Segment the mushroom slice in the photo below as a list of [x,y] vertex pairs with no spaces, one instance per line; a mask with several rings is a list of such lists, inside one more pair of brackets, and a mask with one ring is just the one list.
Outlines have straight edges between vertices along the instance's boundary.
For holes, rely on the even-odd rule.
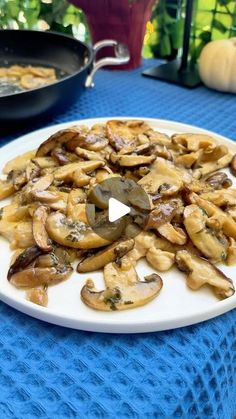
[[3,173],[6,174],[10,173],[13,170],[21,170],[19,171],[25,170],[27,166],[31,159],[33,159],[35,155],[35,151],[29,151],[12,159],[7,162],[3,169]]
[[86,272],[91,272],[100,269],[109,263],[121,258],[122,257],[133,248],[134,244],[134,240],[131,239],[123,241],[117,242],[94,254],[82,260],[78,265],[77,270],[79,273]]
[[193,243],[201,252],[205,256],[215,262],[225,260],[227,256],[227,252],[228,244],[227,240],[222,236],[217,237],[217,232],[207,227],[208,216],[204,209],[201,208],[193,204],[186,207],[184,211],[184,224],[188,234]]
[[228,188],[233,185],[231,180],[225,172],[215,172],[206,177],[204,181],[205,182],[211,187],[215,189],[216,190],[218,190],[222,188]]
[[208,150],[208,151],[212,150],[216,147],[216,143],[214,139],[211,136],[203,134],[184,133],[182,134],[174,134],[172,137],[172,143],[180,148],[180,150],[187,149],[185,150],[192,151],[197,151],[200,149]]
[[145,230],[154,229],[156,229],[162,225],[166,223],[171,221],[175,214],[177,210],[177,203],[173,200],[174,201],[164,202],[160,203],[157,207],[152,210],[149,214],[146,221]]
[[39,166],[35,163],[32,161],[30,161],[27,165],[25,171],[25,173],[27,181],[30,181],[40,176],[40,172],[41,170]]
[[202,152],[202,150],[197,150],[199,151],[188,153],[189,154],[180,155],[176,156],[174,160],[175,164],[178,165],[183,166],[189,169],[190,168],[196,163],[200,156]]
[[130,121],[113,120],[109,120],[106,125],[106,133],[108,138],[111,145],[116,151],[120,151],[123,148],[127,146],[132,146],[137,144],[137,138],[139,134],[142,134],[149,130],[150,128],[145,122],[136,120]]
[[52,285],[63,281],[69,278],[73,270],[71,266],[56,265],[55,267],[47,267],[43,268],[39,267],[29,267],[12,275],[10,278],[10,283],[17,287],[37,287],[41,285]]
[[82,162],[75,162],[62,166],[55,170],[54,175],[55,180],[62,181],[60,180],[67,181],[71,181],[74,179],[73,176],[76,171],[79,170],[85,173],[87,173],[97,169],[97,168],[105,166],[103,165],[105,164],[101,161],[86,161]]
[[230,237],[229,240],[229,246],[228,250],[227,257],[226,261],[227,265],[235,265],[236,263],[236,243],[234,239]]
[[87,150],[96,152],[101,150],[105,148],[108,144],[108,140],[105,135],[104,125],[97,124],[92,127],[90,131],[85,132],[81,134],[79,138],[75,139],[77,138],[71,140],[66,143],[66,148],[69,150],[74,151],[76,147],[81,147]]
[[220,206],[225,206],[227,205],[232,206],[236,205],[236,189],[221,189],[211,192],[202,193],[200,196],[204,199],[211,202],[217,206],[222,207]]
[[148,174],[138,181],[138,184],[143,187],[146,192],[152,194],[159,192],[163,195],[167,196],[175,194],[182,188],[185,177],[185,173],[181,169],[177,168],[171,163],[161,158],[157,158],[153,165],[152,164],[151,169]]
[[86,249],[102,247],[112,242],[104,239],[96,234],[89,226],[82,222],[78,221],[73,221],[65,217],[66,216],[59,212],[57,212],[49,215],[46,222],[46,229],[48,234],[51,239],[60,244],[67,247]]
[[65,153],[63,149],[59,148],[56,148],[52,150],[51,155],[56,161],[60,166],[66,165],[66,164],[70,163],[70,159],[69,158]]
[[114,262],[107,264],[104,268],[104,278],[106,286],[106,290],[98,292],[92,289],[94,285],[91,280],[81,289],[81,297],[83,302],[93,309],[105,311],[124,310],[141,306],[146,304],[157,296],[163,285],[162,280],[159,275],[153,274],[145,278],[145,281],[141,282],[131,262],[127,259],[123,258],[120,264]]
[[149,129],[146,134],[148,138],[151,143],[152,144],[164,146],[168,146],[167,147],[171,146],[171,138],[166,134],[156,131],[152,130],[154,129]]
[[33,218],[33,224],[32,224],[34,240],[39,248],[46,252],[50,252],[52,250],[52,246],[49,242],[49,238],[47,232],[45,228],[46,221],[48,214],[48,210],[45,206],[41,205],[34,211]]
[[170,222],[169,222],[162,225],[157,228],[157,231],[169,241],[172,243],[174,243],[180,245],[184,245],[187,241],[187,236],[183,229],[178,227],[173,226]]
[[12,276],[19,272],[23,271],[29,265],[37,258],[42,254],[42,250],[38,247],[37,246],[33,246],[26,249],[18,255],[18,256],[8,270],[7,279],[10,280]]
[[215,294],[219,297],[224,299],[229,297],[233,295],[235,291],[233,283],[231,279],[225,276],[225,274],[207,260],[201,257],[192,254],[185,250],[181,250],[176,253],[176,261],[178,268],[188,274],[187,279],[187,284],[191,289],[196,290],[202,287],[203,285],[208,284],[213,287]]
[[12,182],[8,180],[0,180],[0,199],[4,199],[8,197],[14,193],[15,191],[15,190],[14,186]]
[[231,153],[227,153],[222,157],[217,160],[204,163],[204,162],[199,164],[200,168],[195,168],[197,169],[193,170],[193,176],[198,178],[202,176],[204,176],[208,174],[216,171],[223,168],[227,167],[231,161],[232,157],[232,155]]
[[33,180],[26,185],[26,189],[25,193],[30,195],[36,193],[34,192],[44,191],[49,188],[49,187],[53,182],[54,178],[52,174],[46,174],[46,175],[39,178]]
[[224,234],[229,237],[233,237],[236,241],[236,223],[233,218],[228,214],[230,213],[225,212],[209,201],[206,200],[202,198],[196,194],[192,193],[190,196],[191,202],[195,203],[205,211],[208,216],[212,218],[216,218],[219,222]]
[[43,157],[48,155],[52,150],[58,146],[73,140],[79,141],[80,137],[84,131],[87,132],[87,128],[82,126],[77,125],[79,126],[73,126],[71,127],[57,132],[51,136],[45,141],[40,145],[36,153],[36,157]]
[[44,169],[56,167],[57,165],[55,161],[52,157],[46,156],[44,157],[36,157],[33,159],[32,160],[33,163],[37,165],[40,169]]
[[121,154],[111,153],[110,158],[110,159],[113,164],[117,164],[122,167],[136,167],[144,165],[148,165],[152,163],[156,159],[156,155],[145,156],[147,155],[131,155]]
[[47,307],[48,303],[48,297],[47,290],[44,288],[46,287],[40,287],[36,288],[33,288],[29,290],[26,292],[26,296],[27,300],[35,304],[45,307]]
[[75,152],[79,157],[85,160],[90,160],[88,161],[95,160],[99,160],[104,161],[104,157],[100,154],[98,153],[100,152],[90,151],[80,147],[76,147]]

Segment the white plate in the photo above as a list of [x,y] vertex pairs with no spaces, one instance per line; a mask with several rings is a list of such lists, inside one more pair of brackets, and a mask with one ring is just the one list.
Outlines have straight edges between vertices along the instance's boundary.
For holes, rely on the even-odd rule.
[[[10,253],[8,243],[0,237],[1,262],[0,271],[0,298],[6,303],[22,312],[47,322],[78,329],[90,331],[116,333],[147,332],[165,330],[189,325],[203,321],[224,313],[236,307],[236,295],[220,302],[207,287],[195,292],[187,288],[184,275],[175,269],[161,275],[164,283],[163,289],[158,297],[144,307],[118,312],[104,312],[94,311],[83,304],[80,298],[80,290],[85,281],[89,276],[93,278],[97,287],[103,290],[104,286],[101,272],[90,274],[82,274],[74,273],[70,279],[65,282],[49,288],[49,304],[47,308],[43,308],[25,300],[25,292],[15,288],[7,281],[6,276],[9,267]],[[0,159],[0,169],[11,158],[36,147],[53,133],[58,130],[77,123],[90,125],[103,122],[110,118],[100,118],[66,123],[39,130],[21,137],[1,148]],[[211,133],[196,127],[170,121],[141,118],[148,122],[154,129],[170,134],[177,132],[194,132]],[[141,260],[137,268],[140,277],[153,272],[152,268]],[[236,144],[227,138],[214,134],[220,143],[228,146],[236,154]],[[236,269],[231,267],[222,266],[223,271],[236,282],[234,276]],[[119,119],[131,119],[121,117]]]

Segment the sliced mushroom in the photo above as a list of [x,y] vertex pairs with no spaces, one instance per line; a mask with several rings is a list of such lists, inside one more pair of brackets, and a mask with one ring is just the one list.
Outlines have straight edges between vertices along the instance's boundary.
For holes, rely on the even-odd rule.
[[3,199],[7,198],[15,192],[15,190],[14,186],[12,182],[7,180],[0,180],[0,200]]
[[83,126],[73,126],[71,127],[57,132],[51,136],[45,141],[40,145],[36,153],[36,157],[43,157],[48,155],[52,150],[58,146],[73,140],[79,141],[80,137],[84,132],[84,131],[87,132],[87,128]]
[[12,171],[8,173],[7,180],[8,181],[12,182],[13,185],[15,190],[17,191],[21,189],[23,185],[27,182],[26,174],[25,171],[19,170],[12,170]]
[[59,212],[57,212],[49,215],[46,222],[46,229],[48,234],[51,239],[60,244],[67,247],[86,249],[102,247],[113,242],[102,238],[95,233],[89,226],[82,222],[78,221],[73,221],[65,217],[66,216]]
[[36,165],[41,169],[44,169],[56,167],[57,165],[56,161],[51,157],[47,156],[43,157],[34,157],[36,158],[32,159],[32,162]]
[[26,292],[26,296],[27,300],[35,304],[45,307],[47,307],[48,303],[48,296],[47,291],[44,286],[39,288],[34,288],[29,290]]
[[47,268],[33,267],[29,267],[22,271],[16,273],[11,276],[10,281],[14,286],[19,287],[37,287],[41,285],[53,285],[57,283],[61,282],[69,278],[73,270],[70,266],[56,265],[58,266]]
[[182,245],[186,244],[187,240],[187,236],[183,229],[179,227],[174,226],[169,222],[162,225],[157,228],[157,231],[169,241],[172,243],[179,244],[177,245]]
[[100,167],[104,166],[104,163],[101,161],[85,161],[81,162],[74,162],[60,167],[55,170],[54,174],[54,178],[59,181],[63,180],[64,181],[73,181],[74,179],[74,173],[78,170],[84,173],[88,173],[93,171]]
[[41,170],[39,166],[35,162],[31,161],[27,164],[25,171],[25,173],[27,181],[30,181],[40,176],[40,172]]
[[232,186],[232,182],[229,178],[226,173],[222,172],[215,172],[206,177],[204,181],[205,182],[210,186],[216,190],[223,188],[227,188],[231,186]]
[[228,241],[223,237],[217,237],[217,232],[207,227],[207,222],[208,218],[207,214],[204,209],[201,208],[193,204],[186,207],[184,211],[184,224],[188,234],[191,239],[193,243],[201,252],[205,256],[211,260],[215,262],[221,261],[226,259],[227,255]]
[[35,151],[27,151],[27,152],[12,159],[7,162],[3,169],[3,173],[6,174],[10,173],[13,170],[17,170],[21,171],[25,170],[27,166],[31,159],[33,159],[35,155]]
[[183,181],[185,177],[183,172],[178,168],[176,168],[173,164],[166,160],[161,158],[157,158],[155,162],[151,167],[151,169],[149,173],[137,182],[148,193],[153,194],[158,192],[163,195],[167,196],[172,195],[176,193],[181,189],[183,185]]
[[117,242],[94,254],[84,259],[78,264],[77,271],[81,273],[84,272],[89,272],[94,271],[100,269],[109,263],[117,260],[124,256],[128,252],[133,248],[134,244],[134,240],[131,239],[123,241]]
[[196,194],[192,193],[190,196],[191,202],[197,203],[206,213],[209,217],[216,218],[219,222],[222,228],[224,234],[228,236],[229,237],[233,237],[236,241],[236,223],[232,217],[226,211],[226,213],[222,210],[212,203],[202,198]]
[[105,290],[100,292],[93,290],[94,283],[91,280],[81,289],[81,297],[84,303],[93,309],[105,311],[122,310],[138,307],[144,305],[156,297],[163,285],[162,280],[159,275],[153,274],[148,277],[144,277],[145,281],[141,282],[131,262],[127,259],[123,258],[120,264],[113,262],[105,266],[104,271],[104,278],[106,286]]
[[215,191],[211,192],[202,193],[200,196],[204,199],[211,202],[217,206],[221,207],[227,205],[231,206],[235,206],[236,204],[236,189],[220,189]]
[[171,138],[166,134],[156,131],[152,130],[154,129],[149,129],[146,133],[147,136],[151,144],[160,145],[169,147],[171,144]]
[[230,170],[233,176],[236,176],[236,153],[232,158],[231,162],[230,163]]
[[11,279],[12,275],[22,271],[38,258],[42,253],[42,251],[39,247],[35,246],[33,246],[26,249],[18,255],[14,262],[10,267],[8,271],[7,278],[9,280]]
[[190,168],[196,163],[200,156],[202,152],[201,148],[200,150],[186,154],[176,156],[174,160],[175,164],[178,165],[183,166],[189,169]]
[[70,160],[63,150],[60,148],[56,148],[52,150],[51,155],[56,161],[60,166],[62,166],[70,163]]
[[116,151],[120,151],[123,147],[131,146],[131,147],[137,143],[137,139],[138,135],[142,134],[149,130],[150,128],[145,122],[141,121],[131,121],[109,120],[106,125],[106,133],[108,138],[111,145]]
[[100,152],[90,151],[80,147],[76,147],[75,151],[78,156],[83,159],[86,160],[92,161],[93,160],[97,161],[99,160],[104,161],[104,157],[100,154],[98,153]]
[[228,250],[227,257],[226,261],[227,265],[235,265],[236,263],[236,243],[234,239],[230,237],[229,240],[229,246]]
[[155,208],[149,213],[145,226],[145,230],[154,229],[156,229],[167,222],[170,222],[174,216],[177,210],[177,205],[176,203],[173,199],[172,201],[166,202],[162,202]]
[[30,195],[35,193],[36,192],[44,191],[48,189],[49,187],[53,182],[54,178],[52,174],[48,174],[46,175],[36,179],[34,179],[26,185],[26,187],[25,194],[29,194]]
[[41,205],[34,211],[33,218],[33,224],[32,224],[34,240],[39,248],[46,252],[50,252],[52,250],[52,246],[49,240],[49,238],[45,227],[46,221],[48,214],[48,210],[45,206]]
[[208,150],[208,151],[212,150],[216,147],[216,143],[214,139],[210,136],[209,135],[201,134],[184,133],[182,134],[174,134],[172,137],[172,143],[180,148],[180,150],[184,150],[183,149],[194,152],[199,150],[200,149]]
[[69,150],[74,151],[76,147],[81,147],[86,149],[90,151],[99,151],[103,149],[107,146],[108,142],[108,141],[105,135],[105,129],[104,125],[100,124],[96,124],[90,129],[92,130],[88,130],[85,126],[86,129],[81,134],[79,138],[75,138],[71,140],[66,143],[66,148]]
[[145,156],[147,155],[133,155],[119,154],[113,153],[110,155],[110,159],[113,164],[117,164],[122,167],[135,167],[152,164],[156,157],[155,155]]
[[195,168],[197,169],[193,170],[193,176],[197,178],[204,176],[208,174],[216,171],[220,169],[224,168],[228,166],[232,158],[232,154],[231,153],[227,153],[222,157],[217,160],[204,163],[204,162],[199,164],[200,168]]
[[231,279],[229,278],[221,271],[215,266],[207,260],[191,254],[185,250],[183,250],[176,253],[176,261],[178,268],[188,274],[187,279],[187,284],[191,289],[196,290],[202,287],[203,285],[208,284],[213,287],[215,293],[218,297],[223,298],[227,298],[233,295],[235,291],[233,283]]

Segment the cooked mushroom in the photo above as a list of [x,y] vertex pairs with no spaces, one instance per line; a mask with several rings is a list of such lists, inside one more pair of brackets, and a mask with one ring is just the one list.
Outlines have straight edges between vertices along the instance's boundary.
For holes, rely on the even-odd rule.
[[77,271],[81,273],[84,272],[89,272],[94,271],[100,269],[109,263],[117,260],[124,256],[128,252],[133,248],[134,244],[134,240],[130,239],[129,240],[121,241],[115,243],[96,253],[91,255],[84,259],[78,264]]
[[232,217],[227,213],[226,213],[222,210],[212,203],[202,198],[196,194],[192,193],[194,194],[191,194],[190,198],[192,202],[196,202],[206,213],[209,217],[215,218],[219,221],[223,231],[223,233],[229,237],[233,237],[236,241],[236,223]]
[[58,265],[54,267],[47,267],[43,268],[37,267],[28,267],[24,270],[16,273],[11,276],[10,281],[14,286],[19,287],[36,287],[42,285],[52,285],[63,281],[69,278],[71,274],[73,269],[69,266]]
[[19,255],[14,262],[10,267],[8,271],[7,278],[9,280],[10,280],[12,276],[19,272],[23,271],[29,265],[33,262],[34,262],[36,258],[42,254],[42,250],[37,246],[33,246],[26,249],[22,252]]
[[84,131],[87,132],[87,128],[83,126],[74,126],[57,132],[51,136],[40,145],[36,153],[36,157],[42,157],[46,156],[56,147],[63,144],[73,140],[79,141],[80,137],[84,132]]
[[51,155],[56,161],[58,164],[62,166],[67,164],[70,163],[70,160],[63,150],[60,148],[56,148],[52,150]]
[[45,228],[46,220],[48,215],[48,211],[46,207],[42,205],[41,205],[34,211],[33,218],[33,224],[32,224],[34,240],[39,248],[46,252],[50,252],[52,250],[52,246],[50,242],[49,243],[49,238],[47,232]]
[[13,170],[21,170],[19,171],[25,170],[27,166],[31,159],[33,159],[35,155],[35,151],[27,151],[27,152],[12,159],[7,162],[3,169],[3,173],[6,174],[10,173]]
[[227,265],[235,265],[236,263],[236,243],[234,239],[230,237],[229,240],[229,245],[227,254],[227,258],[226,261]]
[[97,235],[89,226],[82,222],[78,221],[73,221],[65,217],[66,216],[59,212],[57,212],[49,215],[46,222],[46,229],[48,234],[51,239],[60,244],[67,247],[86,249],[101,247],[111,243],[113,240],[109,241]]
[[91,151],[85,149],[80,147],[76,147],[75,151],[77,155],[81,158],[85,160],[94,161],[92,160],[99,161],[97,160],[105,161],[104,158],[99,152]]
[[180,148],[180,150],[197,151],[200,149],[203,149],[209,151],[213,150],[216,146],[216,142],[215,141],[211,136],[203,134],[184,133],[182,134],[174,134],[172,137],[172,143]]
[[35,193],[47,190],[49,187],[53,182],[54,178],[52,174],[48,174],[46,175],[36,179],[34,179],[31,181],[26,185],[25,194],[30,196]]
[[110,159],[113,164],[117,164],[122,167],[137,167],[150,164],[156,159],[155,155],[145,156],[147,155],[131,155],[111,153],[110,158]]
[[227,204],[228,206],[232,206],[236,205],[236,189],[221,189],[211,192],[202,193],[200,196],[204,199],[211,202],[217,206],[221,207],[224,206],[224,208]]
[[105,127],[101,124],[96,124],[90,129],[92,130],[88,130],[85,126],[86,130],[85,128],[83,132],[80,136],[81,137],[72,139],[66,143],[66,148],[69,150],[74,151],[76,147],[81,147],[86,149],[90,151],[99,151],[103,149],[107,146],[108,142],[108,141],[105,135]]
[[196,163],[200,156],[202,152],[201,148],[200,150],[186,154],[176,156],[174,160],[175,164],[182,166],[183,166],[189,169],[190,168]]
[[228,244],[227,240],[222,236],[218,237],[216,231],[209,229],[206,225],[208,216],[204,209],[201,208],[194,204],[191,204],[185,208],[184,213],[184,224],[188,234],[192,241],[195,246],[201,251],[203,255],[215,262],[225,260],[227,256],[227,252]]
[[8,173],[7,180],[8,181],[12,182],[13,185],[15,190],[17,191],[21,189],[23,185],[27,182],[26,174],[25,171],[19,170],[12,170],[12,171]]
[[178,268],[188,274],[187,279],[187,284],[191,289],[196,290],[202,287],[203,285],[208,284],[213,287],[215,293],[218,297],[223,298],[227,298],[233,295],[235,291],[233,283],[231,279],[229,278],[221,271],[215,266],[207,260],[192,254],[185,250],[177,251],[176,257],[176,261]]
[[35,304],[45,307],[47,307],[48,303],[48,297],[47,290],[44,288],[46,287],[37,287],[39,288],[34,288],[29,290],[26,292],[26,296],[27,300]]
[[233,185],[231,179],[229,179],[226,173],[222,172],[215,172],[206,177],[204,181],[216,190],[223,188],[227,188]]
[[132,146],[137,144],[137,136],[144,133],[150,129],[148,125],[142,121],[131,121],[109,120],[106,125],[106,133],[108,138],[111,145],[116,151],[120,151],[123,147]]
[[51,157],[47,156],[43,157],[34,157],[36,158],[32,159],[32,163],[33,163],[39,167],[41,169],[53,168],[57,166],[57,164],[55,160]]
[[145,230],[154,229],[156,229],[167,222],[170,222],[174,216],[177,210],[177,205],[176,201],[172,200],[173,201],[166,202],[162,202],[155,208],[149,213],[145,226]]
[[182,228],[174,226],[169,222],[159,226],[157,229],[158,232],[168,240],[172,243],[174,243],[180,245],[184,245],[187,241],[187,236],[185,232]]
[[60,180],[67,181],[73,181],[74,179],[74,175],[77,170],[84,173],[85,174],[91,172],[96,169],[105,165],[102,161],[97,161],[93,160],[95,161],[88,161],[76,162],[70,163],[64,166],[62,166],[58,168],[54,171],[54,178],[58,181],[62,181]]
[[183,181],[185,178],[185,174],[180,169],[175,167],[172,163],[161,158],[157,158],[153,164],[149,173],[137,182],[148,193],[153,194],[158,192],[163,195],[167,196],[175,194],[181,189],[183,185]]
[[144,277],[145,281],[141,282],[131,262],[127,259],[123,258],[119,264],[113,262],[106,265],[104,269],[104,277],[106,288],[104,291],[95,291],[93,281],[90,280],[81,290],[81,297],[84,303],[93,309],[105,311],[122,310],[138,307],[144,305],[156,297],[163,285],[162,280],[159,275],[153,274],[148,277]]
[[236,176],[236,153],[232,158],[231,162],[230,163],[230,170],[233,176]]
[[208,174],[216,171],[223,168],[228,166],[232,158],[232,154],[228,152],[228,153],[224,155],[220,158],[218,160],[210,161],[205,163],[203,162],[199,164],[199,167],[201,168],[196,168],[193,172],[193,176],[197,178],[204,176]]
[[4,199],[8,197],[14,193],[15,191],[15,190],[14,186],[12,182],[8,180],[0,180],[0,199]]

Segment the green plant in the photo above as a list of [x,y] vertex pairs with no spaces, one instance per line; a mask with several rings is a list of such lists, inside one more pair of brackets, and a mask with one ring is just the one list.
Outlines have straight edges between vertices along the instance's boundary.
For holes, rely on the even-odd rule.
[[82,11],[69,4],[66,0],[0,0],[0,28],[27,29],[38,29],[45,30],[49,29],[74,35],[82,40],[87,41],[89,38],[89,33],[87,29],[85,16]]

